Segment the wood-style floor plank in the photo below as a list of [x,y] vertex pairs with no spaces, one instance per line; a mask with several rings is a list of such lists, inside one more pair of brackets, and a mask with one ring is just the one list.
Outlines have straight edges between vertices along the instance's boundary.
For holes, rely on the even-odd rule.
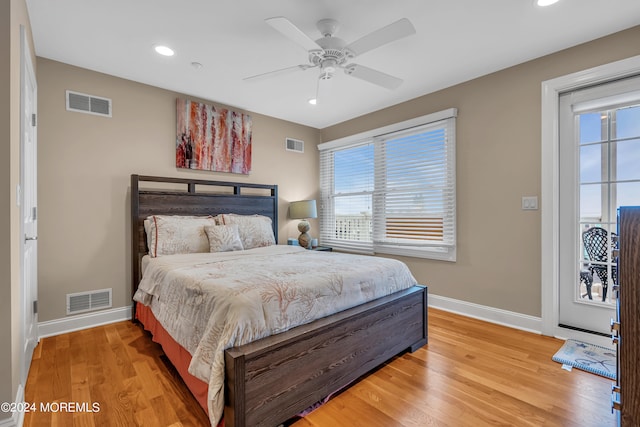
[[[578,370],[566,371],[550,358],[562,346],[562,341],[436,310],[429,309],[429,344],[415,352],[402,354],[360,380],[315,411],[294,423],[294,427],[370,426],[393,427],[449,426],[457,427],[505,426],[614,427],[615,418],[610,409],[611,380]],[[100,427],[105,426],[209,426],[208,418],[165,358],[161,349],[139,326],[126,321],[114,324],[42,339],[36,348],[26,387],[26,401],[37,404],[51,402],[97,402],[100,406],[100,412],[37,412],[25,414],[25,427],[56,426]]]

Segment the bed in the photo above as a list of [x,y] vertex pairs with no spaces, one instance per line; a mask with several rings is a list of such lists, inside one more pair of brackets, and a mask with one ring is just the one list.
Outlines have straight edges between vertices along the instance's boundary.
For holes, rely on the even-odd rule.
[[[222,361],[224,408],[223,422],[226,427],[245,426],[275,426],[293,417],[402,352],[414,351],[427,343],[427,287],[419,285],[410,286],[397,291],[390,285],[388,293],[365,302],[290,328],[284,328],[282,332],[239,345],[214,351],[211,357]],[[145,219],[154,215],[187,216],[258,215],[269,219],[275,241],[278,235],[278,194],[276,185],[270,185],[131,175],[132,274],[132,298],[136,293],[142,278],[142,269],[147,268],[147,280],[160,262],[152,265],[148,260],[150,248],[145,230]],[[214,426],[219,422],[211,413],[211,386],[198,371],[202,352],[194,351],[188,343],[181,344],[162,324],[163,313],[156,310],[155,315],[149,304],[135,302],[133,319],[140,322],[161,345],[195,397],[209,414]],[[338,254],[308,251],[283,245],[270,248],[259,248],[223,254],[196,254],[196,266],[206,263],[226,266],[230,259],[247,262],[245,257],[256,256],[260,259],[273,256],[273,264],[282,257],[305,259],[314,256],[319,265],[339,262]],[[164,257],[184,263],[182,270],[190,270],[188,256]],[[191,364],[195,375],[188,371]]]

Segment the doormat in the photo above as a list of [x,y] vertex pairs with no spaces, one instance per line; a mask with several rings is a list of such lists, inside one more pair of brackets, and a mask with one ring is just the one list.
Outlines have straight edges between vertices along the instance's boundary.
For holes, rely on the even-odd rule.
[[616,380],[616,350],[575,340],[568,339],[560,349],[552,358],[553,361],[563,364],[563,366],[569,366],[612,379]]

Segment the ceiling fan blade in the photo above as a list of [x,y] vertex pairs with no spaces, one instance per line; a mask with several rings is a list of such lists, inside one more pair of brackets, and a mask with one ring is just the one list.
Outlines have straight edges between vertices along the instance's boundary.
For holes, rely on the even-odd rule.
[[284,35],[304,48],[308,51],[319,50],[323,49],[313,40],[286,18],[282,17],[273,17],[265,20],[265,22]]
[[416,33],[416,31],[412,23],[406,18],[402,18],[402,19],[370,33],[351,43],[345,47],[345,50],[349,51],[354,57],[381,46]]
[[376,70],[357,64],[350,64],[344,67],[345,73],[349,75],[369,82],[391,90],[398,88],[402,84],[403,80],[401,79]]
[[280,75],[288,74],[295,71],[301,70],[303,71],[309,68],[314,68],[314,66],[301,64],[303,65],[298,65],[272,71],[251,76],[243,78],[244,81],[255,81],[260,80],[265,78],[274,77]]

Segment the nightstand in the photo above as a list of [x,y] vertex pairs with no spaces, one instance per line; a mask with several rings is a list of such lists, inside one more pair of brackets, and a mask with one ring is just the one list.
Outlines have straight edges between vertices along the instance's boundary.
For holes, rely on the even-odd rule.
[[320,251],[327,251],[332,252],[332,247],[322,246],[316,246],[318,247],[311,248],[311,250]]

